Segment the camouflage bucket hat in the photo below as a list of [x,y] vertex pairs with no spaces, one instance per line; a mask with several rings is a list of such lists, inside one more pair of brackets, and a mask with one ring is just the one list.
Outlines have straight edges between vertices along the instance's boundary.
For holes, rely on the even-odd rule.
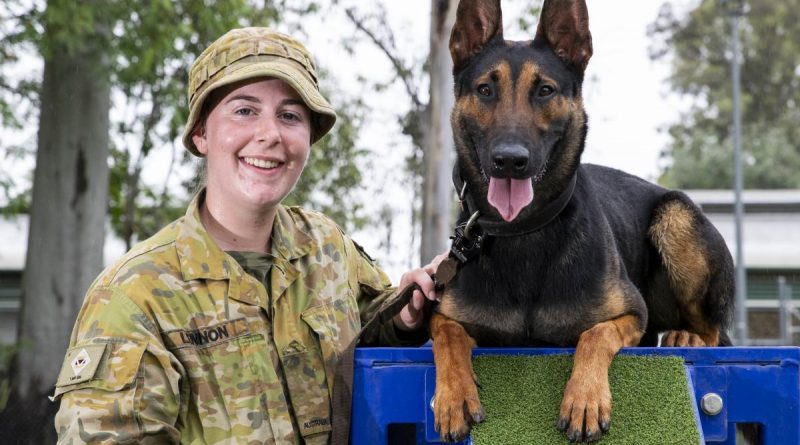
[[284,81],[296,91],[312,112],[311,132],[313,144],[331,129],[336,119],[335,111],[319,90],[314,61],[311,55],[303,45],[287,35],[262,27],[251,27],[229,31],[208,47],[195,61],[190,69],[188,90],[190,114],[182,138],[184,146],[194,155],[201,156],[192,140],[192,132],[199,120],[204,101],[214,89],[244,80],[261,77],[274,77]]

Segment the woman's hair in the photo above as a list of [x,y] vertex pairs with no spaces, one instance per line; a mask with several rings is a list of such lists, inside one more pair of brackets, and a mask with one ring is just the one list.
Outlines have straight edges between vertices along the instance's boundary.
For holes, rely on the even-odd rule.
[[199,130],[204,131],[207,119],[214,107],[221,101],[225,94],[225,88],[218,88],[210,93],[202,105],[197,122],[192,132],[192,135]]

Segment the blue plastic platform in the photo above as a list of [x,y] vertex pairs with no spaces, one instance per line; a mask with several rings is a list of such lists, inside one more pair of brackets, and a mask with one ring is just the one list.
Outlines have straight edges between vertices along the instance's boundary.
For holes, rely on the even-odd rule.
[[[713,391],[722,397],[723,409],[718,415],[710,416],[700,411],[699,415],[702,433],[707,444],[735,445],[735,423],[757,423],[761,425],[763,445],[800,444],[800,377],[798,371],[800,360],[800,347],[771,347],[759,348],[727,347],[722,348],[625,348],[619,354],[677,356],[684,358],[698,407],[702,396]],[[411,428],[417,445],[439,443],[439,436],[434,430],[433,414],[428,404],[434,395],[435,375],[432,350],[428,347],[415,348],[358,348],[355,354],[351,440],[351,445],[381,445],[391,443],[409,443],[408,436]],[[572,354],[575,349],[531,348],[475,348],[472,355],[489,354],[534,355],[557,354]],[[396,438],[400,433],[404,439]]]

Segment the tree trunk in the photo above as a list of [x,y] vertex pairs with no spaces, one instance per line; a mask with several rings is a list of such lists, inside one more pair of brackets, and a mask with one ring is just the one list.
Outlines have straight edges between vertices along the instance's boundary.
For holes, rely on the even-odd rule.
[[55,443],[53,416],[58,406],[45,397],[51,395],[65,352],[73,325],[87,288],[101,269],[108,193],[108,179],[110,84],[105,58],[99,46],[102,39],[88,35],[70,50],[64,44],[52,43],[45,57],[37,151],[26,263],[22,283],[23,293],[19,327],[19,347],[12,371],[12,395],[0,422],[0,437],[13,438],[14,443]]
[[452,169],[454,157],[452,130],[450,123],[450,115],[454,102],[454,91],[452,73],[452,63],[449,51],[449,40],[456,14],[457,0],[431,0],[430,61],[430,127],[426,133],[427,146],[424,154],[423,207],[421,249],[421,264],[427,264],[434,256],[443,252],[448,248],[448,240],[452,230],[454,194],[452,183]]

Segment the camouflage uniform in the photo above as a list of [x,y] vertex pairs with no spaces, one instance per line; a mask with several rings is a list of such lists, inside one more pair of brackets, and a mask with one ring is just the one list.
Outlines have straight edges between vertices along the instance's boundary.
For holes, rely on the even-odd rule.
[[[389,280],[336,225],[321,214],[296,208],[280,207],[274,223],[271,250],[274,260],[269,277],[270,291],[216,245],[199,220],[200,193],[182,217],[136,247],[98,277],[89,290],[71,336],[70,344],[53,396],[62,400],[55,422],[61,444],[96,443],[272,444],[327,443],[330,429],[330,402],[334,368],[338,355],[360,329],[361,324],[390,293]],[[390,321],[383,327],[380,343],[401,344]]]

